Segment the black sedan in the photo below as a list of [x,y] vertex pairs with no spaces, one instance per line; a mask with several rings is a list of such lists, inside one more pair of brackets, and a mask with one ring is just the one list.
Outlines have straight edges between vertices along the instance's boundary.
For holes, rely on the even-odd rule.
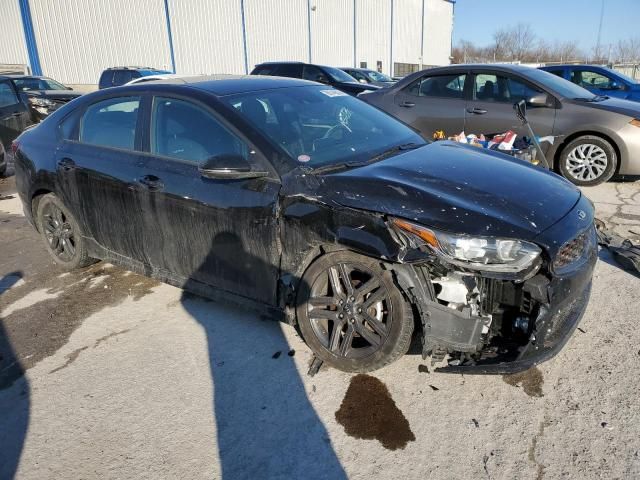
[[30,105],[34,122],[40,121],[64,104],[82,95],[80,92],[74,91],[70,88],[50,78],[41,76],[19,75],[11,75],[9,76],[17,91],[25,95]]
[[571,335],[587,304],[596,254],[593,207],[578,189],[556,175],[505,156],[447,142],[428,144],[413,130],[366,103],[333,88],[301,80],[266,77],[208,78],[157,81],[91,93],[60,109],[35,128],[22,134],[15,145],[17,186],[26,212],[56,262],[69,268],[81,268],[101,258],[214,299],[230,299],[265,310],[297,327],[318,358],[343,371],[363,372],[383,367],[407,352],[414,333],[422,338],[423,354],[437,368],[483,372],[522,370],[555,354]]

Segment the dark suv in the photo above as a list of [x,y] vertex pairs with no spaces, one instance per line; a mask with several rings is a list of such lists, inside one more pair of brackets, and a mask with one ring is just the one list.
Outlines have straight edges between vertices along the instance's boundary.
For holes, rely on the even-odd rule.
[[102,72],[99,82],[99,89],[101,89],[124,85],[134,79],[146,76],[164,74],[170,74],[171,72],[150,67],[133,67],[114,67],[108,68]]
[[338,68],[318,65],[308,64],[300,62],[267,62],[257,65],[251,73],[251,75],[263,75],[296,78],[300,78],[329,85],[341,91],[354,96],[365,91],[379,90],[378,86],[359,83],[356,79]]

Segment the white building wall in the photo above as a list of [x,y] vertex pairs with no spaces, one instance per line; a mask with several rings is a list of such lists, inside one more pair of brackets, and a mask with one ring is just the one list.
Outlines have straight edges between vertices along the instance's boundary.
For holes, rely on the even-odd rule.
[[29,64],[28,56],[21,17],[19,7],[18,0],[0,0],[0,64]]
[[391,14],[391,0],[356,0],[356,66],[360,67],[360,62],[367,62],[367,68],[376,69],[377,61],[382,61],[382,72],[391,74],[390,56]]
[[150,66],[170,70],[171,64],[165,13],[163,0],[55,0],[29,0],[42,69],[45,74],[67,83],[97,83],[102,70],[108,67],[126,65]]
[[453,25],[453,4],[445,0],[425,0],[425,16],[424,65],[449,65],[451,52],[451,34]]
[[354,50],[353,46],[354,38],[354,0],[311,0],[311,37],[312,52],[311,59],[313,63],[344,67],[354,65]]
[[403,63],[420,64],[420,54],[422,27],[422,8],[423,0],[395,0],[394,5],[393,28],[393,62]]
[[198,74],[228,73],[235,74],[244,74],[245,70],[242,28],[241,0],[168,0],[177,73]]
[[245,20],[247,43],[249,71],[253,69],[256,64],[268,61],[309,61],[308,16],[307,0],[245,0]]

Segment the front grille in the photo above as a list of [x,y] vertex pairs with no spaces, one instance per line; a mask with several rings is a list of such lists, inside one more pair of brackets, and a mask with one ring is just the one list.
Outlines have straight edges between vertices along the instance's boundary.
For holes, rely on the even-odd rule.
[[566,243],[561,247],[556,255],[553,266],[556,270],[567,266],[584,257],[586,252],[593,246],[595,230],[591,227],[573,239]]

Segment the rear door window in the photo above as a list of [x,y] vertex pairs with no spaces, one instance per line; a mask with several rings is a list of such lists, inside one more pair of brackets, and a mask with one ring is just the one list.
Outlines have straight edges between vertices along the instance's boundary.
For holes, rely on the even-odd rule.
[[422,97],[437,97],[457,99],[464,99],[464,86],[466,78],[466,74],[454,74],[450,75],[426,76],[415,81],[405,88],[405,92],[411,95]]
[[19,99],[11,85],[8,81],[0,82],[0,108],[11,106],[20,103]]
[[158,155],[179,159],[200,164],[212,157],[225,154],[239,155],[248,160],[249,147],[225,127],[210,112],[199,106],[183,100],[169,98],[155,97],[153,104],[151,131],[151,152]]
[[116,86],[120,86],[125,84],[132,80],[132,72],[128,70],[119,70],[115,72],[114,76],[113,85]]
[[135,141],[140,99],[139,97],[119,97],[100,101],[89,106],[86,110],[80,122],[79,142],[108,147],[133,150],[135,146]]

